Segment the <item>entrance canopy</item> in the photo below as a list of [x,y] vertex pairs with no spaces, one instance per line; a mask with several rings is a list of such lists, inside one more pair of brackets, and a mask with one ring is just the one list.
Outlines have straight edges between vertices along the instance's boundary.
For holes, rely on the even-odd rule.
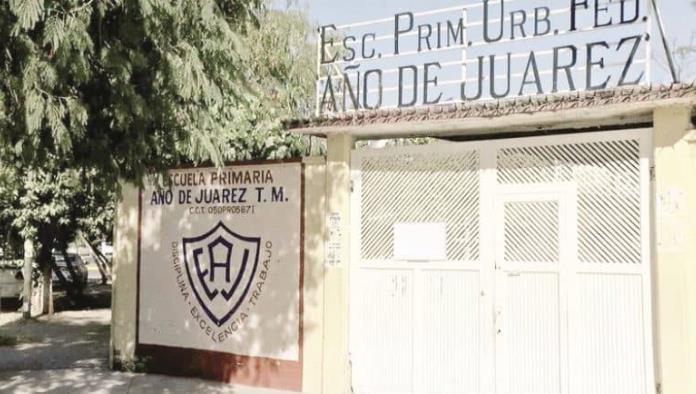
[[395,138],[417,136],[442,137],[473,137],[500,133],[529,132],[564,129],[594,129],[633,125],[648,125],[652,123],[652,113],[657,107],[676,106],[696,106],[696,83],[649,86],[635,86],[605,90],[556,94],[523,98],[472,102],[418,107],[356,111],[324,115],[308,119],[286,121],[286,128],[294,132],[322,137],[338,133],[346,133],[357,139]]

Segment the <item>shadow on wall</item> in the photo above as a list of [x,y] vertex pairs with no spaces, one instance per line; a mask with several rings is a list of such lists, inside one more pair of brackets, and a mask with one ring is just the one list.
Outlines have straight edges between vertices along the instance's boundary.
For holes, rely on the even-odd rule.
[[[303,362],[306,357],[322,359],[315,353],[321,350],[321,345],[311,341],[313,336],[321,337],[321,319],[315,318],[323,307],[323,291],[320,286],[323,273],[323,233],[325,181],[322,165],[308,165],[305,170],[304,189],[304,234],[298,230],[285,234],[303,250],[300,259],[304,272],[299,266],[301,294],[299,308],[303,320],[298,317],[298,305],[288,300],[294,296],[282,286],[282,281],[295,280],[274,274],[274,264],[286,263],[276,260],[272,262],[267,279],[263,285],[261,296],[265,305],[282,305],[284,309],[276,308],[274,314],[255,315],[252,311],[249,322],[253,322],[253,332],[244,333],[245,348],[252,349],[254,354],[277,354],[279,344],[293,343],[299,329],[299,360],[280,360],[269,357],[255,357],[239,356],[212,350],[198,350],[166,346],[138,344],[135,364],[137,370],[181,376],[191,376],[214,380],[264,387],[275,387],[300,391],[303,387]],[[177,324],[175,335],[181,337],[202,335],[202,330],[194,324],[182,325],[181,322],[148,320],[148,311],[141,309],[141,335],[144,326],[172,330],[171,324]],[[162,270],[171,271],[157,279],[170,281],[169,285],[177,289],[177,283],[172,274],[172,260],[163,262]],[[191,231],[190,220],[180,220],[177,227],[177,234],[191,235]],[[119,217],[131,217],[138,208],[129,205],[129,212],[120,212]],[[209,217],[204,219],[212,223],[216,220],[232,221],[234,217],[221,216],[213,219]],[[120,348],[126,349],[137,347],[133,337]],[[273,333],[273,337],[261,337],[254,332]],[[274,248],[274,256],[289,252]],[[162,239],[160,229],[150,235]],[[192,305],[199,304],[192,293],[190,299]],[[130,367],[125,362],[120,364],[115,359],[117,367]],[[164,239],[159,249],[165,249],[169,246]],[[252,290],[259,283],[258,274],[252,285]],[[178,293],[178,299],[169,302],[181,302],[185,299]],[[122,326],[124,322],[114,321],[115,327]],[[154,219],[143,216],[142,221]],[[322,167],[318,172],[312,167]],[[144,195],[143,206],[148,201]],[[185,280],[191,293],[190,283]],[[259,266],[264,257],[260,255]],[[133,259],[128,264],[136,264]]]

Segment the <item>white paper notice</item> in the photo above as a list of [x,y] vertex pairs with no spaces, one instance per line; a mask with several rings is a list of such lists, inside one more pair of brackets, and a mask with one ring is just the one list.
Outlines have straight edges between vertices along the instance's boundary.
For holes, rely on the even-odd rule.
[[328,266],[337,266],[341,264],[341,248],[342,241],[341,222],[342,222],[340,213],[332,212],[327,215],[327,225],[328,239],[326,245],[326,254],[325,258],[326,260],[325,264]]
[[395,223],[393,229],[393,237],[394,257],[397,260],[412,261],[443,261],[447,259],[446,240],[446,223]]

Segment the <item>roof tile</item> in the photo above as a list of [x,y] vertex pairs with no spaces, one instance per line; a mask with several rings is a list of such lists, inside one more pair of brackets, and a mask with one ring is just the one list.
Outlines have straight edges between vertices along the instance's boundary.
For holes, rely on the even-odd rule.
[[501,116],[597,107],[621,103],[656,101],[677,98],[696,97],[696,83],[685,83],[681,84],[624,87],[597,91],[588,91],[487,101],[467,102],[441,105],[401,108],[382,109],[329,114],[314,118],[290,120],[285,122],[286,129],[315,128],[337,126],[358,126],[376,124],[387,124],[431,120],[445,120],[469,118],[489,118]]

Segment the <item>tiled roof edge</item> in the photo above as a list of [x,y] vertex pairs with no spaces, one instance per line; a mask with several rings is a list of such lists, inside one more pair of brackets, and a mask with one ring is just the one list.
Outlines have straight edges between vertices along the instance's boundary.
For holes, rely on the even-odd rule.
[[597,107],[620,104],[656,101],[690,97],[696,98],[696,83],[680,83],[668,85],[640,86],[624,87],[604,90],[576,92],[490,101],[470,102],[442,105],[360,111],[332,114],[306,119],[289,120],[284,123],[286,129],[307,129],[325,127],[355,126],[436,120],[444,120],[474,118],[488,118],[521,114],[527,114]]

